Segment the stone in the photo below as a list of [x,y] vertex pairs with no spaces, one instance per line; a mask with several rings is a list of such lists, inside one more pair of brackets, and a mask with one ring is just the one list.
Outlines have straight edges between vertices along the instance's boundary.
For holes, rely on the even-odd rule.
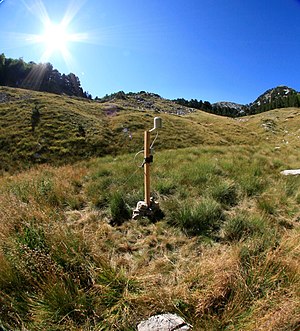
[[290,169],[292,170],[287,170],[281,171],[281,174],[286,175],[300,175],[300,169]]
[[151,317],[148,319],[139,323],[137,327],[137,331],[184,331],[191,330],[192,326],[185,322],[182,318],[175,314],[172,314],[168,313],[166,314],[156,315]]
[[136,207],[133,211],[133,215],[132,218],[134,219],[138,219],[142,217],[148,217],[151,219],[159,219],[163,218],[164,214],[163,213],[160,209],[159,203],[155,201],[153,197],[151,197],[150,200],[150,206],[148,207],[145,201],[140,201],[138,202]]

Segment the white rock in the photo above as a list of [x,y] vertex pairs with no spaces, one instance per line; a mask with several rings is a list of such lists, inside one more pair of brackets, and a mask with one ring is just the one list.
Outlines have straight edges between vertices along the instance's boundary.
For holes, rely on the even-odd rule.
[[191,330],[192,326],[186,323],[182,318],[177,315],[173,314],[160,314],[162,315],[157,315],[153,316],[146,320],[141,322],[137,327],[139,331],[171,331],[175,330],[178,331],[184,331]]
[[300,175],[300,169],[294,169],[292,170],[287,170],[281,171],[281,174],[286,175]]

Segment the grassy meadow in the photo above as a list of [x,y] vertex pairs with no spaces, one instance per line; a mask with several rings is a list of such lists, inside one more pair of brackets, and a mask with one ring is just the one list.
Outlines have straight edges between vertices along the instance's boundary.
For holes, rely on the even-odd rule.
[[[41,164],[63,165],[89,158],[107,155],[117,155],[124,153],[136,153],[143,145],[143,130],[152,128],[154,116],[161,116],[164,128],[160,134],[161,139],[157,141],[156,148],[162,149],[182,148],[203,145],[217,145],[246,144],[257,145],[266,135],[273,134],[260,126],[265,123],[264,119],[244,121],[217,116],[180,106],[168,100],[157,97],[147,93],[134,96],[129,95],[124,99],[115,99],[105,102],[99,102],[53,94],[5,87],[0,87],[0,169],[1,173],[27,169],[34,165]],[[286,110],[287,114],[291,115],[294,110]],[[275,123],[272,128],[276,126],[281,127]]]
[[[10,103],[1,103],[2,139],[14,139],[20,148],[2,145],[3,165],[0,180],[0,330],[56,330],[113,330],[134,331],[139,321],[158,313],[175,313],[181,316],[197,330],[274,330],[297,331],[300,326],[300,231],[300,178],[296,176],[282,176],[280,170],[299,167],[298,109],[284,109],[235,120],[197,112],[180,116],[169,113],[158,113],[163,119],[164,127],[155,144],[157,148],[151,168],[151,193],[159,203],[165,217],[159,220],[131,220],[132,211],[139,200],[143,200],[143,168],[139,167],[143,160],[141,155],[134,156],[142,148],[142,132],[146,126],[150,127],[158,110],[131,110],[119,100],[109,109],[125,108],[114,115],[105,113],[107,104],[91,103],[90,113],[86,114],[89,102],[23,91],[34,95],[38,104],[50,108],[49,112],[40,110],[41,118],[32,132],[32,96],[27,110],[17,107],[13,91]],[[47,140],[47,150],[41,153],[45,162],[30,161],[31,146],[43,131]],[[73,156],[68,140],[80,139],[91,148],[85,155],[78,140],[73,142],[81,152]],[[71,112],[63,111],[54,103],[73,102]],[[27,120],[17,122],[11,111],[14,104],[19,117],[28,112]],[[102,146],[103,157],[95,157],[96,146]],[[51,152],[51,147],[62,153],[61,160]],[[77,123],[84,119],[84,135]],[[41,121],[47,117],[52,129]],[[131,131],[133,138],[123,137]],[[23,146],[21,141],[26,141],[29,147]],[[50,115],[60,114],[60,119]],[[16,167],[12,159],[20,163]],[[65,121],[66,115],[73,120]],[[53,103],[45,105],[51,99]]]

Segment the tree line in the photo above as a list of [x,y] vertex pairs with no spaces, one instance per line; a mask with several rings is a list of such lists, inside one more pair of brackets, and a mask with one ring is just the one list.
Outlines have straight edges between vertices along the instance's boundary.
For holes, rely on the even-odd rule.
[[201,110],[210,113],[223,116],[232,117],[237,117],[251,115],[256,114],[274,109],[292,107],[300,107],[300,94],[292,89],[288,94],[284,94],[283,92],[279,92],[275,97],[270,98],[270,100],[265,100],[261,97],[251,104],[245,105],[240,105],[240,107],[235,107],[223,106],[219,104],[211,104],[211,102],[194,99],[188,100],[181,98],[173,100],[175,102],[183,106],[189,107]]
[[213,111],[212,110],[212,106],[210,102],[206,101],[199,100],[199,101],[196,99],[187,100],[183,98],[178,98],[174,100],[173,101],[180,105],[184,106],[201,110],[209,112]]
[[7,59],[3,53],[0,56],[0,85],[34,90],[59,94],[65,94],[70,96],[74,96],[91,99],[93,97],[87,92],[83,91],[79,78],[74,73],[62,74],[56,69],[54,69],[52,63],[41,63],[37,64],[32,61],[28,63],[21,58],[17,59],[8,58]]
[[256,103],[250,106],[248,114],[255,114],[267,111],[274,109],[281,108],[296,107],[300,107],[300,94],[296,92],[292,92],[285,96],[279,96],[275,98],[274,98],[267,102],[261,102],[260,104]]
[[212,104],[208,101],[204,101],[195,99],[187,100],[183,98],[179,98],[174,100],[173,101],[183,106],[189,107],[201,110],[210,113],[223,116],[234,117],[242,116],[243,115],[246,108],[243,107],[242,111],[238,109],[229,107],[223,107],[219,105],[213,104]]

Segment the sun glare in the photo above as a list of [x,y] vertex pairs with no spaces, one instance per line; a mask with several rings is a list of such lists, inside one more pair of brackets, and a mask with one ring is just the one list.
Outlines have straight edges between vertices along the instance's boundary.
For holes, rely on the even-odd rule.
[[47,51],[51,53],[55,51],[59,51],[63,52],[63,50],[67,48],[68,41],[72,40],[71,39],[71,35],[68,34],[67,29],[63,24],[55,24],[50,22],[45,28],[44,32],[41,36],[41,42],[43,42],[45,46]]
[[70,61],[70,54],[68,48],[68,43],[72,41],[78,41],[74,36],[74,35],[68,32],[68,26],[62,22],[58,24],[48,21],[45,26],[43,33],[39,36],[38,41],[44,45],[45,49],[42,58],[43,61],[47,61],[56,51],[61,55],[62,55],[65,61]]
[[68,43],[71,41],[77,41],[72,34],[68,32],[68,27],[63,21],[59,24],[51,22],[49,19],[47,22],[44,22],[44,30],[41,34],[36,37],[36,42],[43,44],[45,49],[41,60],[46,61],[56,52],[60,53],[66,61],[67,61],[70,56],[68,48]]
[[54,55],[61,56],[67,64],[71,64],[72,60],[72,55],[69,50],[70,45],[73,43],[82,42],[86,42],[89,38],[87,33],[80,33],[72,31],[72,22],[74,18],[79,11],[82,5],[84,0],[79,1],[75,3],[71,2],[60,23],[54,22],[50,18],[42,0],[34,0],[35,5],[31,7],[27,7],[41,22],[43,27],[39,34],[30,34],[26,39],[28,43],[40,44],[42,48],[42,55],[40,61],[47,62]]

